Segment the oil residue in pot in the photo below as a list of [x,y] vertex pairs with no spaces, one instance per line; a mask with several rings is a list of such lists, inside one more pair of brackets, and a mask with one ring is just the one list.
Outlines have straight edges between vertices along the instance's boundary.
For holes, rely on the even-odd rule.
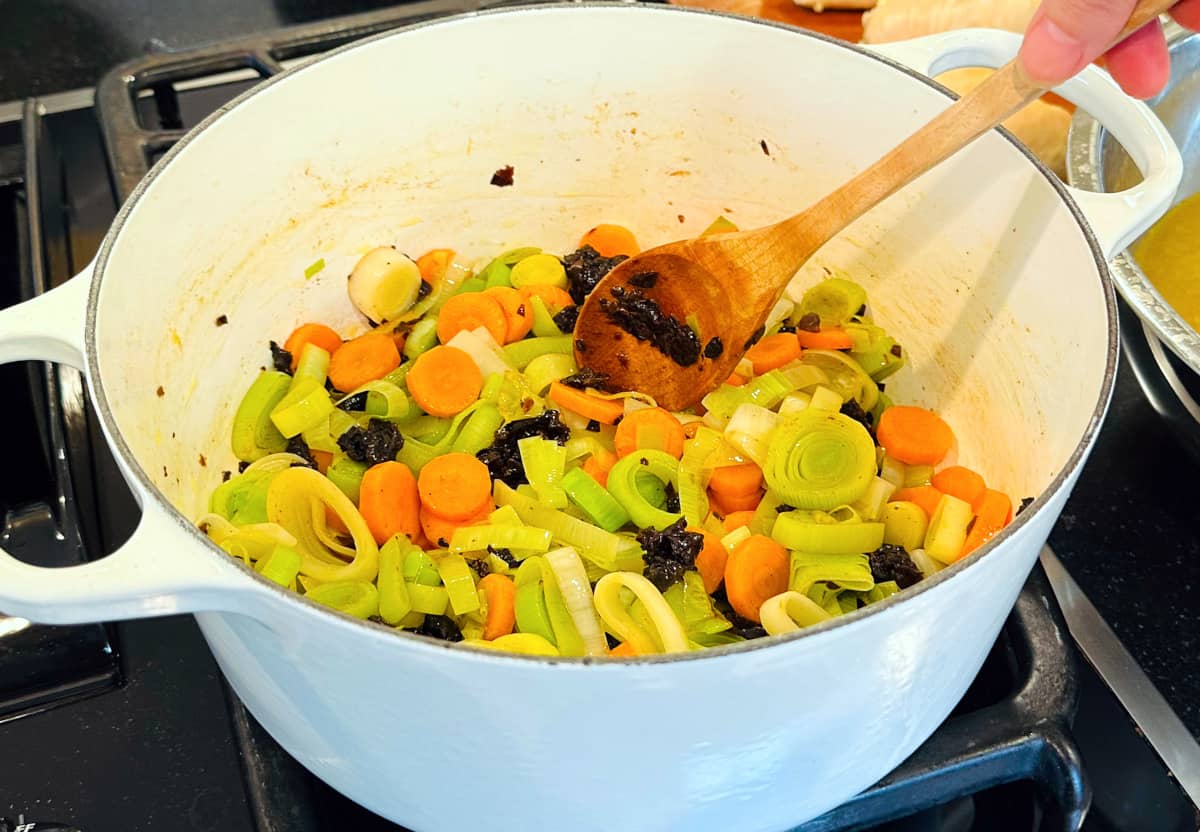
[[1133,250],[1134,257],[1143,271],[1167,301],[1191,327],[1200,331],[1200,192],[1185,199],[1176,205],[1138,241]]

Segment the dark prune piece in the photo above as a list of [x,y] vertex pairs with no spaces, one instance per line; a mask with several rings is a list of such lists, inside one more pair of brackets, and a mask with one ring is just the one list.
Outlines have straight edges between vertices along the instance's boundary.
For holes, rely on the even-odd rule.
[[513,488],[528,482],[521,461],[517,442],[521,439],[533,436],[541,436],[565,445],[570,436],[570,429],[561,422],[558,411],[548,410],[538,416],[515,420],[501,427],[496,433],[492,445],[478,452],[476,456],[487,466],[493,479],[499,479]]
[[820,331],[820,318],[819,313],[811,312],[805,314],[800,317],[796,324],[798,330],[812,333],[816,333]]
[[844,403],[840,409],[841,413],[857,421],[865,427],[869,433],[873,431],[873,416],[864,410],[856,399],[851,398]]
[[616,266],[628,258],[622,254],[607,259],[588,244],[566,256],[562,259],[569,285],[569,293],[576,304],[582,305],[587,297],[604,276]]
[[694,331],[684,323],[662,311],[657,302],[635,289],[627,289],[618,286],[611,289],[612,300],[601,300],[601,308],[609,319],[623,330],[641,341],[647,341],[658,350],[680,366],[691,366],[699,360],[701,345]]
[[277,371],[289,374],[289,376],[292,372],[291,368],[293,357],[291,353],[272,340],[269,344],[272,360],[273,368]]
[[658,272],[648,271],[636,274],[629,278],[629,284],[640,289],[651,289],[658,283]]
[[307,444],[301,436],[297,435],[289,439],[286,448],[286,452],[293,454],[302,458],[304,463],[297,463],[292,467],[308,467],[316,470],[318,466],[315,459],[313,457]]
[[607,374],[585,367],[575,373],[560,379],[561,384],[581,390],[592,388],[600,390],[607,390],[609,379]]
[[514,169],[512,165],[507,165],[495,171],[490,181],[491,185],[499,187],[508,187],[513,185],[514,179]]
[[910,557],[904,548],[896,545],[886,544],[869,554],[870,569],[876,583],[894,581],[903,589],[915,584],[923,578],[923,574]]
[[686,530],[686,521],[681,518],[673,524],[660,532],[652,528],[646,528],[638,533],[637,540],[644,550],[645,577],[661,591],[681,580],[687,570],[694,568],[695,560],[703,547],[703,535]]
[[461,631],[456,623],[450,618],[446,616],[427,614],[421,626],[411,632],[424,636],[449,642],[459,642],[463,640]]
[[715,336],[705,345],[703,354],[705,358],[712,359],[718,358],[724,352],[724,346],[722,340]]
[[393,460],[402,447],[404,440],[397,427],[391,422],[376,418],[371,418],[366,429],[356,426],[349,429],[338,438],[338,445],[352,460],[374,465]]
[[555,324],[562,333],[567,334],[573,333],[580,311],[580,307],[575,305],[565,307],[552,317]]

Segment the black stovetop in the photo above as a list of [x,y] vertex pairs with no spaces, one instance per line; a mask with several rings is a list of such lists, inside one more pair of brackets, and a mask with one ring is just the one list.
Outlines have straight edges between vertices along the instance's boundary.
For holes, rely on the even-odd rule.
[[[190,617],[69,629],[32,628],[8,635],[0,617],[0,815],[74,822],[86,830],[256,830],[393,829],[348,804],[292,764],[231,699]],[[1199,471],[1168,436],[1123,362],[1109,421],[1050,541],[1059,556],[1192,732],[1200,735],[1200,608],[1189,601],[1200,574],[1200,537],[1188,527],[1193,514],[1187,486]],[[67,371],[47,375],[34,365],[0,367],[0,386],[19,395],[6,410],[15,415],[14,459],[23,475],[0,483],[0,504],[6,511],[3,544],[41,562],[64,564],[115,549],[136,523],[135,507],[78,396],[78,377]],[[0,124],[0,305],[69,278],[93,255],[118,203],[96,118],[85,108],[26,118],[26,153],[21,153],[21,123]],[[1196,830],[1200,821],[1101,681],[1069,647],[1060,658],[1079,694],[1075,741],[1096,797],[1085,830]],[[990,787],[1006,779],[966,765],[957,776],[975,779],[984,790],[885,826],[808,825],[804,831],[868,828],[935,832],[1037,829],[1042,817],[1036,776]],[[1024,725],[1012,713],[986,710],[1015,697],[1030,644],[1017,617],[1007,629],[954,727],[946,726],[916,757],[907,774],[921,774],[920,765],[955,755],[954,731],[990,720],[1009,730]],[[107,0],[88,5],[128,32],[163,31],[162,21],[193,21],[166,41],[177,45],[240,31],[245,21],[268,26],[280,19],[283,2],[238,2],[240,18],[196,22],[169,3],[154,3],[159,17],[131,28],[122,16],[143,3]],[[89,83],[68,74],[45,73],[25,84],[4,65],[6,31],[0,34],[0,88],[21,92]],[[180,94],[174,102],[190,119],[217,106],[252,80]],[[912,792],[912,781],[900,777],[876,794],[876,803],[894,806],[901,792],[931,799],[937,785]],[[42,185],[32,203],[22,184],[25,156],[33,152]],[[63,494],[79,508],[77,525],[50,508]],[[1054,607],[1037,574],[1024,597]],[[39,221],[42,244],[29,250],[29,207]],[[65,489],[58,477],[60,447],[73,474]],[[19,23],[52,6],[23,3]],[[125,56],[141,49],[110,54],[98,46],[90,61]],[[371,8],[380,4],[340,2],[325,9]],[[164,104],[162,96],[140,100],[143,108]],[[1081,787],[1068,776],[1056,781],[1061,788]],[[82,430],[56,427],[64,416]],[[254,818],[267,805],[272,816]],[[1055,727],[1071,714],[1057,713]]]

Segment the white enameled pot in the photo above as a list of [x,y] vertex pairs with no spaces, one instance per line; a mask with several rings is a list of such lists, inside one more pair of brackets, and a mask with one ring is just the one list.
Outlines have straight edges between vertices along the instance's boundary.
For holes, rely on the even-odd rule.
[[[1085,194],[1064,188],[1007,135],[991,133],[874,211],[823,250],[798,279],[806,284],[837,268],[867,285],[879,320],[902,340],[912,363],[887,385],[894,399],[936,407],[958,431],[958,455],[1011,495],[1039,497],[996,541],[909,592],[793,637],[664,659],[595,663],[511,657],[430,641],[341,616],[267,583],[213,546],[191,524],[232,459],[227,436],[233,410],[273,339],[309,318],[362,329],[346,297],[345,276],[364,249],[388,242],[410,251],[446,245],[471,258],[523,243],[568,251],[582,230],[604,220],[628,225],[645,246],[696,233],[720,213],[746,228],[791,213],[849,177],[950,102],[947,93],[920,75],[962,65],[997,65],[1016,52],[1015,36],[979,30],[868,50],[763,22],[662,7],[579,5],[509,10],[432,22],[356,44],[267,82],[209,119],[168,154],[122,209],[93,266],[61,288],[0,315],[0,360],[47,359],[83,368],[105,433],[145,513],[131,541],[107,559],[70,569],[38,570],[0,553],[0,609],[38,621],[60,623],[193,612],[235,692],[279,743],[321,778],[359,803],[415,830],[781,829],[818,815],[873,783],[913,751],[948,714],[978,670],[1079,473],[1108,404],[1117,350],[1113,300],[1103,264],[1167,207],[1180,177],[1179,155],[1155,118],[1092,68],[1060,90],[1103,120],[1148,174],[1142,184],[1120,195]],[[511,163],[514,186],[491,187],[491,173]],[[320,257],[328,266],[309,281],[303,270]]]

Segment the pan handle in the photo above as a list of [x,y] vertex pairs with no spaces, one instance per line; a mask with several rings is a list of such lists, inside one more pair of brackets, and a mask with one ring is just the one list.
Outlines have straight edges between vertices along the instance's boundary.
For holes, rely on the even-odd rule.
[[[131,477],[130,485],[142,511],[141,521],[128,541],[108,557],[76,566],[49,568],[22,563],[0,548],[0,609],[6,614],[45,624],[75,624],[213,610],[247,613],[261,607],[249,601],[260,589],[256,581],[246,580],[234,559],[213,556],[187,534],[182,521]],[[0,364],[26,360],[51,361],[85,369],[84,332],[92,266],[57,288],[21,304],[0,310]]]
[[[1091,65],[1053,91],[1088,112],[1123,145],[1143,176],[1143,181],[1124,191],[1113,193],[1094,193],[1070,187],[1066,188],[1088,221],[1106,259],[1110,259],[1134,241],[1169,208],[1181,181],[1183,166],[1179,150],[1163,124],[1145,103],[1127,96],[1105,71]],[[931,77],[960,67],[999,67],[1016,57],[1022,38],[1015,33],[988,29],[964,29],[893,43],[865,45],[869,51]]]

